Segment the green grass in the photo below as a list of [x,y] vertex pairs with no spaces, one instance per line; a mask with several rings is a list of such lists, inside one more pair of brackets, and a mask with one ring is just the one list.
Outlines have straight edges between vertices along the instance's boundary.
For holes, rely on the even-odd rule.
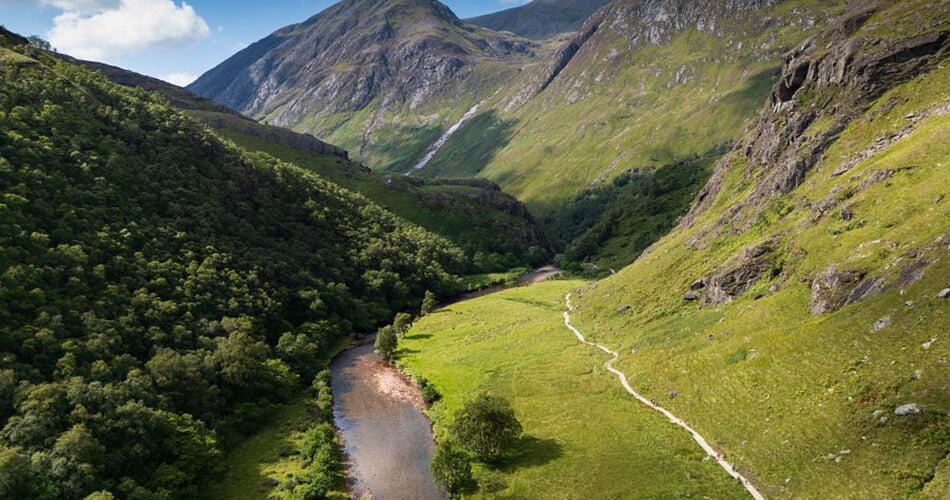
[[0,65],[5,64],[15,65],[22,64],[36,64],[37,61],[29,57],[9,49],[0,46]]
[[463,276],[463,289],[467,291],[474,291],[489,287],[503,285],[510,285],[515,283],[519,277],[529,271],[529,268],[519,267],[504,272],[490,273],[485,273]]
[[494,472],[481,466],[476,473],[484,480],[501,481],[508,486],[499,492],[476,495],[485,498],[672,498],[676,497],[741,498],[745,495],[740,485],[712,462],[704,461],[701,449],[683,431],[629,397],[603,366],[607,358],[603,353],[578,343],[562,323],[563,297],[568,290],[586,285],[579,281],[556,281],[510,290],[449,306],[418,321],[401,344],[400,364],[415,376],[425,376],[445,397],[431,411],[437,434],[442,435],[454,412],[481,390],[509,399],[524,427],[526,437],[509,460]]
[[[937,292],[950,285],[950,256],[947,247],[950,146],[943,140],[950,125],[947,114],[925,117],[911,134],[857,164],[843,176],[831,177],[841,164],[874,144],[879,137],[890,137],[908,125],[908,116],[946,103],[950,68],[944,66],[888,92],[844,131],[798,190],[763,204],[751,204],[728,222],[723,236],[709,236],[700,250],[685,244],[694,235],[715,223],[729,205],[744,200],[749,192],[742,160],[731,164],[720,199],[690,229],[679,227],[637,262],[579,295],[575,325],[623,354],[618,365],[646,396],[660,398],[673,388],[679,395],[668,403],[670,409],[723,446],[728,456],[748,472],[769,498],[947,498],[947,456],[950,451],[950,372],[947,368],[950,346],[944,337],[950,301],[937,299]],[[778,236],[780,274],[765,278],[731,304],[705,309],[681,299],[691,282],[713,270],[749,245]],[[832,313],[814,316],[808,313],[812,278],[834,264],[842,269],[857,269],[884,280],[885,292]],[[850,222],[842,219],[837,208],[816,221],[812,205],[831,196],[833,188],[855,216]],[[901,288],[895,286],[902,267],[919,259],[929,263],[920,282]],[[925,409],[922,415],[911,418],[895,417],[893,408],[912,401]],[[728,225],[758,212],[756,222],[748,229],[731,232]],[[865,182],[884,169],[894,171],[888,179],[869,185]],[[891,326],[875,332],[871,325],[887,316]],[[633,306],[627,315],[614,312],[623,305]]]
[[[630,40],[606,28],[597,33],[552,85],[522,107],[507,109],[510,96],[521,92],[536,68],[528,67],[524,78],[515,80],[484,106],[479,117],[466,124],[443,148],[421,174],[444,176],[477,174],[499,183],[543,217],[591,185],[608,181],[626,169],[657,167],[704,152],[720,144],[738,139],[747,120],[755,116],[770,91],[783,54],[824,24],[820,21],[812,28],[787,22],[800,16],[792,10],[804,8],[819,19],[831,17],[841,6],[813,0],[798,0],[755,11],[731,14],[711,13],[724,37],[688,29],[674,36],[667,45],[644,44],[631,51],[624,51]],[[759,19],[767,15],[785,21],[762,31]],[[685,70],[691,79],[675,81],[676,74]]]
[[299,451],[302,444],[303,431],[315,423],[309,413],[309,396],[303,396],[275,412],[275,416],[257,433],[243,441],[226,455],[223,467],[224,472],[221,477],[207,484],[201,491],[201,497],[209,499],[234,500],[268,498],[275,494],[278,498],[289,498],[288,492],[278,490],[276,484],[303,471],[299,458]]

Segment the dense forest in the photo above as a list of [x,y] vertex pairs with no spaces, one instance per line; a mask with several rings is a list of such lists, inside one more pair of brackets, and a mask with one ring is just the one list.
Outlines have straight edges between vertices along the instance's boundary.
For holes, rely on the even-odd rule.
[[426,290],[448,295],[459,285],[455,274],[466,266],[461,251],[448,241],[390,214],[370,201],[300,169],[262,154],[250,154],[216,138],[209,130],[144,91],[116,86],[97,74],[8,41],[0,49],[0,382],[0,498],[76,498],[106,490],[123,499],[186,498],[196,496],[198,478],[212,471],[227,445],[266,417],[270,408],[309,385],[335,344],[351,332],[371,329],[399,311],[419,307]]

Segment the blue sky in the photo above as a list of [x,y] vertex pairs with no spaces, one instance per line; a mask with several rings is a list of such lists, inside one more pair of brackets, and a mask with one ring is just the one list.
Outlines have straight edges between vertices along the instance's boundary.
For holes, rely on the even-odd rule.
[[[47,39],[60,51],[80,58],[101,61],[184,85],[249,44],[284,26],[302,21],[334,4],[335,0],[136,0],[0,0],[0,23],[8,29],[26,36],[35,34]],[[465,18],[524,4],[528,0],[441,0],[460,17]]]

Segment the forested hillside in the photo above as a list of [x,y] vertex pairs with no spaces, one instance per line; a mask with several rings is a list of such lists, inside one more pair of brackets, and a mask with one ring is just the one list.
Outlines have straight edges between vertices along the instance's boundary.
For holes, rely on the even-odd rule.
[[354,331],[370,329],[399,310],[417,307],[427,289],[448,294],[457,284],[453,274],[464,266],[462,252],[446,240],[397,218],[366,199],[263,154],[248,154],[216,138],[206,128],[141,91],[114,86],[103,77],[2,37],[0,46],[0,396],[0,498],[82,498],[96,490],[108,490],[124,498],[187,498],[195,494],[196,481],[212,470],[233,436],[254,428],[269,409],[309,383],[336,341]]
[[219,104],[171,84],[113,66],[74,59],[59,54],[69,62],[74,62],[102,73],[114,83],[157,93],[171,105],[212,128],[220,135],[248,151],[259,151],[309,170],[334,183],[361,194],[400,217],[447,238],[466,253],[468,274],[506,271],[515,267],[537,266],[548,262],[553,254],[553,248],[546,234],[524,205],[490,181],[453,179],[425,180],[375,172],[352,160],[347,151],[319,140],[311,135],[255,121]]

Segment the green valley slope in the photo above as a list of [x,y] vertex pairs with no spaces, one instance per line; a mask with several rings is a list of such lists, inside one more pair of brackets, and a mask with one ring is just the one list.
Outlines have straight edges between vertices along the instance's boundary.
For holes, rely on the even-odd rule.
[[931,2],[896,2],[850,16],[788,58],[783,75],[759,121],[721,164],[685,223],[624,271],[582,292],[575,324],[623,354],[619,364],[639,391],[655,398],[721,444],[730,459],[745,467],[768,497],[892,498],[914,495],[931,498],[946,497],[950,444],[948,346],[943,337],[950,301],[937,295],[950,284],[950,213],[947,208],[950,152],[944,139],[949,128],[946,58],[950,11],[933,9]]
[[[573,323],[591,338],[621,354],[617,363],[635,389],[678,415],[713,443],[768,498],[946,498],[950,491],[950,374],[945,322],[950,309],[950,209],[950,150],[945,139],[950,126],[947,55],[950,48],[950,12],[945,4],[922,1],[863,4],[788,55],[758,119],[723,160],[681,224],[627,268],[595,284],[545,285],[574,295]],[[529,422],[524,428],[547,429],[531,388],[534,370],[489,344],[511,342],[513,351],[549,349],[572,368],[574,351],[555,350],[564,332],[553,290],[526,289],[455,306],[417,324],[407,341],[406,365],[433,380],[446,397],[446,414],[436,418],[449,421],[458,401],[483,388],[505,395]],[[532,467],[501,469],[501,480],[524,497],[542,497],[549,479],[562,477],[557,463],[565,457]],[[523,337],[529,327],[509,326],[510,318],[524,317],[546,307],[550,326]],[[627,472],[631,492],[638,486],[638,462],[618,453],[602,459]],[[588,426],[578,425],[557,435],[584,436],[596,444]],[[568,368],[547,380],[581,379],[585,372]],[[610,409],[583,414],[585,421],[617,418]],[[491,301],[508,304],[514,309],[505,318],[483,312],[500,308]],[[596,370],[605,360],[592,350],[589,369]],[[639,421],[639,408],[626,409],[629,426]],[[600,389],[572,387],[586,398]],[[456,356],[448,367],[441,355]],[[624,394],[614,381],[613,394]],[[498,383],[486,374],[501,374]]]
[[704,3],[681,1],[650,2],[620,0],[593,15],[574,37],[483,106],[481,113],[453,137],[420,175],[440,176],[477,175],[494,180],[543,216],[593,184],[598,186],[629,169],[658,167],[710,151],[738,138],[746,121],[754,116],[776,78],[783,53],[796,46],[840,11],[837,3],[811,1]]
[[319,140],[312,135],[258,122],[180,87],[116,67],[87,61],[79,61],[63,56],[68,61],[83,65],[101,73],[115,83],[157,93],[170,104],[211,127],[221,136],[249,151],[263,152],[311,171],[330,181],[364,195],[393,213],[447,238],[464,250],[469,262],[467,272],[480,273],[505,270],[518,266],[537,266],[548,262],[552,255],[552,245],[538,223],[523,205],[489,181],[453,179],[441,180],[432,179],[424,180],[374,172],[350,159],[348,152]]

